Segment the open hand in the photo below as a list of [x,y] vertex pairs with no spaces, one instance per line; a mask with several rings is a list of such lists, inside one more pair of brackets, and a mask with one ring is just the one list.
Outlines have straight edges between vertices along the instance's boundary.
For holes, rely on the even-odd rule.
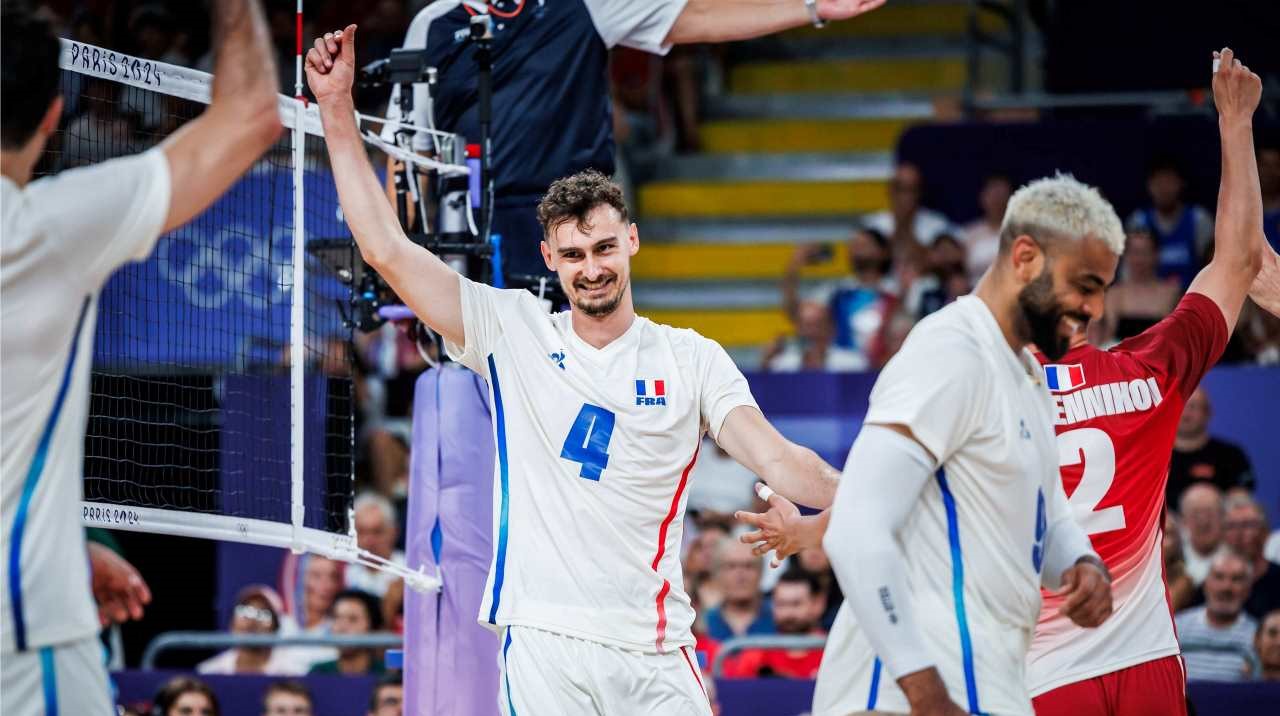
[[[810,544],[812,528],[793,503],[758,482],[756,492],[771,506],[766,513],[756,513],[745,511],[737,511],[734,516],[738,520],[757,529],[739,536],[741,542],[754,545],[753,555],[762,556],[772,550],[776,553],[770,565],[777,568],[783,559],[815,544]],[[822,541],[819,533],[816,542]]]
[[1065,598],[1059,610],[1060,614],[1067,617],[1079,626],[1089,628],[1098,626],[1110,616],[1113,609],[1110,578],[1105,571],[1092,561],[1082,560],[1063,572],[1060,588],[1056,594]]
[[329,32],[316,39],[313,47],[307,52],[305,65],[308,84],[316,98],[321,104],[340,98],[350,98],[355,75],[355,32],[358,26],[351,24],[339,32]]
[[1230,48],[1225,48],[1219,52],[1214,52],[1214,59],[1218,61],[1218,69],[1213,75],[1212,84],[1214,102],[1222,119],[1250,120],[1259,103],[1262,89],[1261,79],[1238,60]]
[[143,615],[143,607],[151,601],[151,592],[138,571],[128,562],[107,547],[90,541],[88,547],[91,570],[92,593],[98,606],[100,623],[103,627],[109,624],[141,619]]

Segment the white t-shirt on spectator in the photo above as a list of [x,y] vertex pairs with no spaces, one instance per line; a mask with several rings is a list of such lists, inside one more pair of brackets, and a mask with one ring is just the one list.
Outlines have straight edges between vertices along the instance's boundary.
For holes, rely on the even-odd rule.
[[[381,598],[385,597],[387,591],[392,583],[398,581],[400,577],[388,571],[371,568],[361,564],[348,564],[345,569],[345,584],[347,588],[360,590]],[[400,564],[405,564],[405,556],[402,551],[396,550],[391,554],[390,560]]]
[[[1175,624],[1182,649],[1182,654],[1188,680],[1228,681],[1241,681],[1246,679],[1244,652],[1252,650],[1257,624],[1248,614],[1242,612],[1232,625],[1224,629],[1209,626],[1204,605],[1179,612],[1175,617]],[[1237,652],[1197,649],[1196,646],[1235,647]]]
[[[689,0],[646,0],[640,3],[633,0],[575,0],[584,4],[601,39],[609,49],[619,45],[654,54],[665,55],[672,46],[663,42]],[[412,20],[402,46],[406,48],[425,48],[431,23],[462,5],[461,0],[438,0],[425,6]],[[417,126],[428,126],[432,124],[428,115],[431,105],[428,88],[425,84],[415,85],[414,104],[414,121]],[[393,88],[388,106],[388,118],[395,120],[399,117],[399,86]],[[420,151],[430,150],[431,144],[428,134],[419,132],[415,135],[414,148]],[[394,142],[395,127],[388,125],[382,130],[382,140]]]
[[[930,246],[940,234],[951,232],[952,228],[950,222],[941,213],[922,207],[916,212],[913,224],[913,233],[919,243],[924,246]],[[891,238],[895,229],[895,220],[893,215],[888,209],[870,215],[863,218],[862,225],[876,230],[885,236]]]
[[1198,587],[1203,584],[1210,570],[1212,561],[1222,549],[1221,545],[1207,555],[1202,555],[1195,550],[1185,530],[1182,535],[1183,554],[1186,573],[1191,579],[1194,585]]
[[[292,664],[291,668],[301,669],[298,673],[305,674],[317,663],[338,659],[338,651],[335,647],[303,645],[275,647],[271,658],[279,657],[284,663]],[[326,619],[311,628],[302,628],[292,616],[286,615],[281,619],[279,634],[283,636],[301,635],[314,636],[326,636],[331,634],[331,620]]]
[[754,496],[753,486],[757,479],[755,474],[719,449],[709,436],[704,438],[700,454],[692,474],[686,508],[690,511],[709,511],[730,514],[738,510],[751,508]]
[[[865,353],[831,345],[826,348],[823,370],[830,372],[854,372],[868,370],[869,364]],[[802,370],[805,352],[799,341],[788,338],[782,350],[769,361],[766,367],[769,372],[797,372]]]
[[[288,653],[277,648],[273,649],[261,674],[272,676],[288,676],[305,675],[309,668],[289,657]],[[236,659],[238,650],[233,648],[224,651],[196,665],[196,672],[201,674],[226,675],[240,673],[236,671]]]
[[0,178],[0,325],[0,380],[4,391],[0,411],[0,523],[5,539],[0,579],[0,651],[10,655],[24,640],[26,650],[92,637],[101,629],[90,591],[84,529],[79,519],[90,378],[99,289],[120,265],[149,256],[170,208],[170,166],[161,150],[152,151],[38,179],[21,188],[7,178]]

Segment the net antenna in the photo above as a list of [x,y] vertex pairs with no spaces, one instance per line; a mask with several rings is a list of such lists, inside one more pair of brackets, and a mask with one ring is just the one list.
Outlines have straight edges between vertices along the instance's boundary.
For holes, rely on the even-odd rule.
[[[81,521],[90,526],[257,544],[308,552],[393,573],[420,591],[439,589],[439,575],[385,559],[359,548],[354,529],[354,394],[350,370],[352,280],[355,252],[337,202],[318,112],[303,99],[300,41],[294,97],[279,96],[280,119],[289,133],[216,203],[189,224],[160,238],[152,258],[122,268],[103,289],[98,311]],[[46,152],[39,171],[46,173],[146,150],[202,111],[211,99],[212,75],[65,39],[60,59],[69,122]],[[466,166],[439,168],[465,173]]]

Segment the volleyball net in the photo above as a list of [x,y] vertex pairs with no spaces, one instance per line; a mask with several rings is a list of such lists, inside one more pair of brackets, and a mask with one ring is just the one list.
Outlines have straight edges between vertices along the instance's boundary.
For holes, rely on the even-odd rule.
[[[151,258],[123,267],[102,290],[97,317],[81,518],[85,525],[270,545],[368,564],[402,574],[416,587],[432,586],[435,579],[359,550],[353,526],[355,401],[352,368],[352,275],[358,271],[353,243],[341,215],[317,111],[303,102],[281,95],[278,109],[287,131],[245,176],[194,221],[160,238]],[[36,171],[48,174],[145,151],[200,114],[210,100],[211,74],[64,39],[61,60],[65,120]]]

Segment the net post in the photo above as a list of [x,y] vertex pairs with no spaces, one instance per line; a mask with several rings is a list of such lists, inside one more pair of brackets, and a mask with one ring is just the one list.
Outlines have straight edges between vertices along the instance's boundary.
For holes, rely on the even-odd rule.
[[292,529],[291,551],[298,553],[305,551],[302,535],[305,517],[305,402],[305,312],[306,294],[305,271],[304,181],[306,134],[304,120],[305,101],[302,91],[302,0],[296,0],[296,38],[294,124],[291,136],[292,145],[293,221],[294,229],[292,243],[292,283],[290,317],[291,471],[291,509],[290,514]]

